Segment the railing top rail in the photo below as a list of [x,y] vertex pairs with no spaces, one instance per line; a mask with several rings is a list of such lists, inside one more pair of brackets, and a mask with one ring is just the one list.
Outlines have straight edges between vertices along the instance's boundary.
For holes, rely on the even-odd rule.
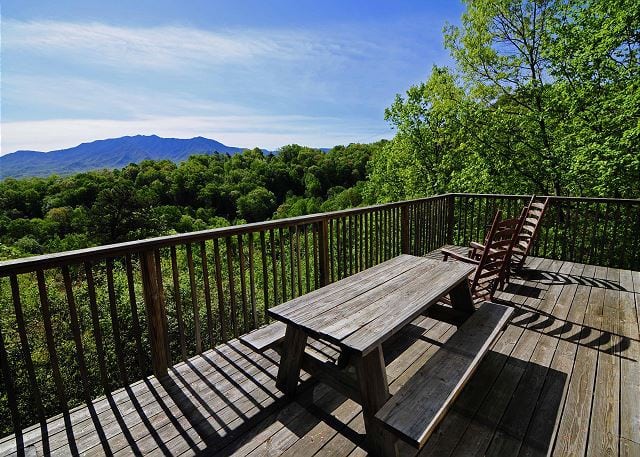
[[[555,201],[578,201],[582,202],[605,203],[630,204],[640,204],[640,199],[627,199],[611,198],[589,197],[564,196],[542,195],[537,195],[537,197],[544,198],[549,198]],[[451,193],[445,195],[450,195],[456,197],[471,197],[490,198],[513,199],[531,198],[532,195],[497,194],[467,193]]]
[[236,235],[248,233],[314,223],[346,216],[355,215],[382,209],[390,209],[445,197],[446,194],[410,200],[374,205],[324,213],[319,213],[308,215],[232,226],[186,233],[182,233],[88,248],[9,260],[0,262],[0,277],[29,272],[65,265],[97,260],[150,250]]

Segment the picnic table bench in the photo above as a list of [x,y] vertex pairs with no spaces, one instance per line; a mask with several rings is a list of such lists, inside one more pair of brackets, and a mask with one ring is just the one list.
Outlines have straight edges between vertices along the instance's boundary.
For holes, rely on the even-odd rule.
[[[246,336],[243,341],[257,349],[279,345],[281,357],[277,380],[278,387],[289,395],[295,394],[302,369],[345,394],[362,405],[368,448],[373,455],[397,456],[396,441],[398,437],[420,450],[464,386],[510,317],[512,310],[505,306],[485,301],[476,312],[469,289],[467,278],[474,266],[456,262],[444,262],[407,255],[402,255],[371,268],[270,309],[269,314],[278,322]],[[436,303],[447,294],[450,298],[452,315],[459,326],[456,332],[418,372],[392,398],[389,393],[382,344],[418,316],[430,309],[438,310],[434,315],[447,316],[447,308]],[[307,347],[311,339],[324,342],[339,350],[340,355],[336,363],[319,360],[311,354]]]

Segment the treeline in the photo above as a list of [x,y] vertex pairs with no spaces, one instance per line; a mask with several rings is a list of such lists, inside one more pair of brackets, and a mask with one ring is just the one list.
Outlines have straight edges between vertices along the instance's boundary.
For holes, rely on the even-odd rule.
[[260,149],[247,150],[237,155],[196,155],[179,164],[168,161],[145,161],[117,170],[94,171],[66,177],[53,176],[46,178],[6,179],[0,183],[0,257],[8,258],[61,251],[179,232],[187,232],[241,223],[340,209],[361,204],[367,164],[374,152],[382,148],[385,142],[334,147],[328,152],[296,145],[285,146],[276,154],[264,155]]

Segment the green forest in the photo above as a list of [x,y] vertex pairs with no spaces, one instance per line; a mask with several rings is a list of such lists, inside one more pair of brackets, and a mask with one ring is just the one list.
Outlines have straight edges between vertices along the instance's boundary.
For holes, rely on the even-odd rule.
[[[635,0],[539,1],[469,0],[459,26],[446,26],[442,36],[454,63],[449,67],[433,67],[422,82],[399,94],[383,114],[395,131],[395,137],[370,144],[350,144],[325,151],[298,145],[285,145],[272,155],[257,148],[237,154],[194,155],[184,162],[146,161],[117,169],[42,178],[6,179],[0,182],[0,260],[64,251],[162,235],[281,218],[453,192],[470,192],[640,198],[640,11]],[[42,322],[42,303],[49,300],[52,327],[70,407],[148,373],[149,347],[138,256],[120,257],[35,274],[28,273],[0,279],[0,328],[17,391],[20,413],[26,422],[37,420],[38,404],[48,417],[62,410],[51,377],[51,356]],[[222,326],[242,332],[264,322],[265,308],[318,287],[314,231],[310,226],[298,227],[174,246],[157,254],[163,277],[171,355],[175,361],[201,351],[196,341],[203,335],[204,348],[220,343]],[[343,235],[362,224],[376,228],[376,246],[382,251],[383,225],[398,234],[398,212],[385,219],[344,219],[340,226]],[[88,366],[89,386],[82,386],[70,305],[75,302]],[[15,295],[20,298],[32,355],[26,358],[17,328]],[[0,389],[0,435],[12,432],[7,392]],[[336,273],[338,279],[375,261],[343,263]],[[31,398],[34,382],[44,394],[40,400]],[[397,252],[387,246],[377,258],[390,257]],[[95,342],[99,332],[104,336],[104,349]],[[30,359],[35,367],[33,377],[25,364]],[[203,285],[215,272],[219,279]]]
[[168,161],[145,161],[117,170],[94,171],[65,177],[6,179],[0,183],[0,238],[2,242],[1,257],[8,258],[74,249],[179,232],[188,232],[230,225],[353,207],[362,204],[367,167],[374,152],[380,150],[386,142],[365,145],[353,144],[346,147],[338,146],[325,153],[319,150],[293,145],[282,147],[277,155],[264,155],[260,149],[247,150],[237,155],[196,155],[179,164]]

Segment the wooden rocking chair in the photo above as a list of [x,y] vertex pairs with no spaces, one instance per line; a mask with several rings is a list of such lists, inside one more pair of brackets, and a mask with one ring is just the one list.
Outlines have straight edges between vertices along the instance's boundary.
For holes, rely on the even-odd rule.
[[476,265],[476,270],[470,277],[470,289],[474,299],[491,300],[498,287],[502,287],[508,275],[513,248],[520,232],[524,218],[501,220],[502,211],[497,211],[490,228],[484,245],[478,245],[479,253],[475,256],[464,256],[447,249],[441,249],[445,262],[450,257],[454,259]]
[[541,227],[540,223],[543,217],[549,201],[549,197],[542,198],[538,198],[534,195],[526,208],[526,214],[519,234],[518,239],[513,248],[511,264],[514,271],[521,270]]

